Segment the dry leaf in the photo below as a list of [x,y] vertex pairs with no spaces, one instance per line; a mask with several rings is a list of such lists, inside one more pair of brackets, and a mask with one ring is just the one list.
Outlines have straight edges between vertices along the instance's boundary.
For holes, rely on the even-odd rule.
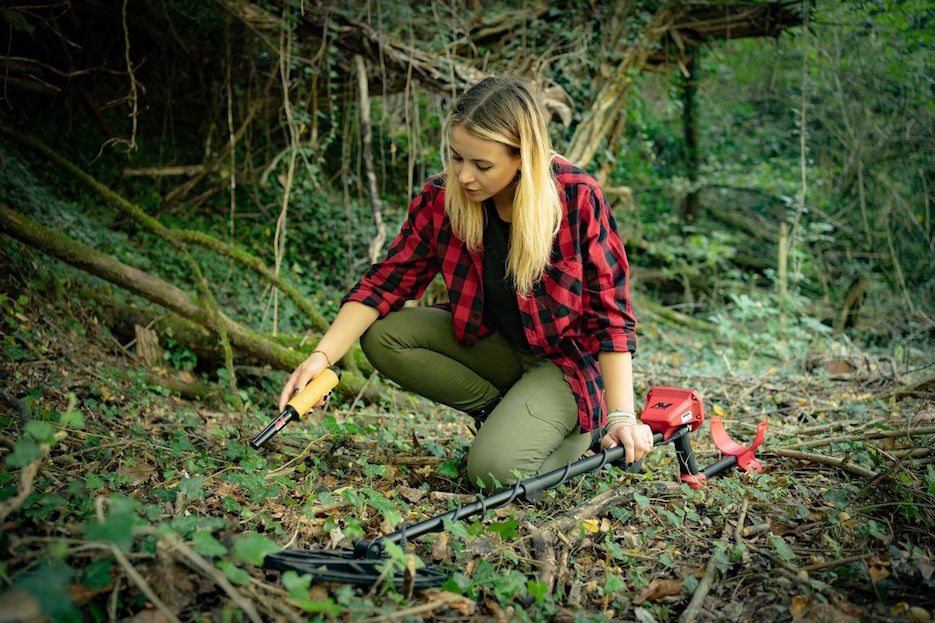
[[656,601],[668,596],[675,596],[681,593],[683,582],[682,578],[656,578],[651,581],[650,586],[643,590],[633,601],[633,605],[639,605],[647,601]]
[[797,619],[803,615],[808,610],[811,600],[808,596],[800,595],[794,595],[791,600],[789,611],[793,619]]
[[129,466],[124,463],[118,467],[117,472],[119,475],[127,477],[128,481],[128,486],[135,487],[148,480],[155,472],[155,467],[143,461],[136,461],[133,466]]
[[330,539],[329,544],[329,549],[333,549],[337,548],[338,544],[343,540],[345,536],[342,530],[337,525],[330,531],[329,536]]
[[496,601],[496,600],[488,596],[484,601],[485,604],[492,614],[496,623],[507,623],[509,619],[506,614]]
[[931,563],[926,560],[922,560],[916,565],[923,579],[927,581],[930,579],[935,571],[935,567]]
[[172,619],[161,611],[154,609],[146,609],[142,610],[132,617],[126,620],[130,623],[171,623]]
[[879,568],[874,566],[870,566],[869,571],[870,579],[874,584],[883,579],[889,577],[890,573],[887,569],[883,568]]
[[42,613],[42,609],[37,599],[26,591],[17,588],[13,588],[0,593],[0,620],[7,621],[20,621],[24,623],[38,623],[46,620]]
[[[72,584],[68,585],[67,590],[69,596],[77,607],[83,606],[87,604],[98,595],[112,591],[113,583],[105,587],[97,589],[78,584]],[[6,621],[2,613],[0,611],[0,621]]]
[[310,600],[315,601],[322,602],[329,598],[330,594],[328,588],[320,584],[315,583],[311,586],[309,590],[308,596]]
[[426,490],[412,488],[400,485],[396,488],[399,494],[410,503],[417,503],[427,494]]
[[448,546],[448,534],[445,532],[440,532],[436,537],[432,549],[432,554],[431,552],[432,559],[438,562],[448,561],[450,554]]
[[809,610],[804,618],[798,619],[804,623],[857,623],[859,619],[847,614],[830,604],[822,603],[815,603]]
[[426,591],[424,594],[425,598],[428,603],[435,602],[442,602],[448,607],[457,610],[462,616],[472,616],[476,608],[476,604],[473,600],[458,594],[438,589]]
[[906,615],[909,621],[930,621],[932,617],[930,613],[926,609],[916,606],[912,606],[908,611]]

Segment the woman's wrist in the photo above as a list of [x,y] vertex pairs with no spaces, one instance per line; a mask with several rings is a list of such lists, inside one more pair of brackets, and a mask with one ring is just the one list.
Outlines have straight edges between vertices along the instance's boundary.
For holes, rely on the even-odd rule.
[[625,409],[613,409],[608,412],[607,419],[606,429],[608,432],[613,429],[622,426],[633,426],[639,423],[638,422],[635,412]]
[[320,354],[324,358],[326,363],[328,367],[333,367],[332,361],[327,353],[320,349],[314,349],[311,354]]

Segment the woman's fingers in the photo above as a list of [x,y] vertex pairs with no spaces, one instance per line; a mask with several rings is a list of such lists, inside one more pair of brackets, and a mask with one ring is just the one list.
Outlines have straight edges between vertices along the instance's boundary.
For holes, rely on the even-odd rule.
[[642,459],[651,451],[653,446],[652,431],[648,426],[640,424],[619,426],[612,429],[602,438],[602,446],[608,448],[622,446],[625,451],[625,459],[627,463],[632,463]]
[[279,411],[282,412],[291,398],[297,391],[296,385],[299,369],[296,369],[289,377],[281,393],[279,400]]
[[[320,357],[309,356],[289,377],[280,395],[279,402],[279,411],[282,412],[293,396],[304,388],[312,379],[317,377],[324,370],[324,366],[320,360]],[[316,406],[319,406],[325,402],[321,400]]]

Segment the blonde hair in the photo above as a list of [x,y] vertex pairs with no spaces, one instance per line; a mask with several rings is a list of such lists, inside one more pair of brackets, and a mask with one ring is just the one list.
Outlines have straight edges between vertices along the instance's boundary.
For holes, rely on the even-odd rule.
[[518,293],[528,295],[549,264],[553,242],[562,218],[562,205],[551,164],[552,154],[545,113],[529,88],[518,80],[505,77],[488,77],[476,84],[461,96],[446,120],[443,135],[442,156],[446,174],[445,191],[445,208],[454,234],[463,240],[473,253],[483,248],[484,213],[481,204],[471,200],[459,183],[450,158],[447,145],[452,127],[459,126],[477,137],[501,143],[520,155],[521,166],[514,194],[510,243],[506,271]]

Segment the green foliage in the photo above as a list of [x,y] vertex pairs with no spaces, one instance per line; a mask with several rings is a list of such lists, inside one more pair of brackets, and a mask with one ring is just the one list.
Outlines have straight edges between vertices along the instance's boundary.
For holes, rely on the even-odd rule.
[[[911,374],[930,370],[926,315],[933,299],[932,128],[930,8],[922,0],[822,3],[813,11],[808,45],[797,31],[770,42],[738,39],[697,53],[700,165],[694,182],[687,167],[681,79],[674,74],[634,75],[617,145],[604,145],[589,170],[633,191],[633,201],[614,203],[632,262],[634,293],[711,323],[711,333],[691,333],[637,308],[642,334],[636,382],[695,384],[743,437],[751,421],[770,417],[770,443],[788,446],[801,426],[889,418],[878,430],[897,430],[902,415],[926,413],[892,391]],[[128,340],[111,334],[75,292],[96,291],[100,282],[13,242],[0,252],[9,276],[0,295],[0,352],[11,409],[0,417],[12,446],[2,459],[0,501],[16,497],[22,468],[41,460],[31,491],[7,519],[0,580],[31,592],[52,620],[105,619],[112,604],[120,618],[132,618],[146,606],[109,549],[117,546],[146,575],[162,561],[161,537],[178,536],[247,596],[255,591],[280,599],[256,567],[296,534],[310,547],[344,547],[394,526],[452,508],[419,491],[468,492],[460,460],[469,442],[459,415],[421,402],[375,409],[361,397],[354,406],[378,424],[332,411],[287,431],[260,454],[247,447],[250,432],[269,421],[268,405],[282,378],[234,359],[247,409],[207,408],[145,383],[140,369],[118,378]],[[366,16],[338,6],[320,55],[302,45],[315,36],[301,0],[260,5],[286,28],[250,30],[218,4],[168,2],[153,15],[153,32],[172,34],[152,47],[134,27],[130,50],[145,94],[133,153],[102,135],[130,136],[125,76],[96,74],[88,102],[44,116],[42,99],[12,110],[7,120],[40,137],[168,227],[200,231],[239,246],[273,267],[277,219],[288,199],[280,273],[330,319],[347,287],[366,269],[373,226],[361,168],[357,113],[337,38],[346,35],[340,19],[368,20],[388,37],[471,59],[491,70],[531,68],[570,94],[572,125],[549,128],[561,152],[624,51],[607,41],[637,41],[659,3],[572,3],[571,9],[549,7],[512,30],[523,35],[468,45],[465,34],[510,18],[516,7],[495,3],[479,13],[448,5],[367,5]],[[762,580],[774,564],[814,565],[821,580],[861,604],[887,599],[899,589],[891,579],[867,584],[867,567],[877,565],[920,592],[934,588],[930,561],[935,467],[892,457],[909,446],[849,438],[820,450],[881,474],[872,484],[770,455],[764,474],[733,474],[699,491],[660,496],[651,483],[673,476],[672,456],[656,452],[642,478],[612,468],[545,494],[540,502],[469,522],[447,522],[433,543],[451,577],[445,589],[468,596],[483,618],[499,607],[510,620],[596,619],[674,619],[699,582],[691,572],[712,556],[732,597],[756,584],[758,604],[779,603],[778,620],[789,616],[787,586]],[[0,194],[11,207],[101,251],[194,293],[191,271],[165,241],[128,221],[108,202],[30,151],[3,139]],[[397,232],[412,194],[440,167],[440,124],[451,97],[420,85],[404,96],[371,89],[373,139],[383,216],[390,238]],[[369,594],[347,586],[313,586],[311,576],[286,572],[281,578],[290,606],[313,618],[375,618],[423,603],[388,584]],[[551,594],[530,554],[528,532],[576,504],[622,485],[633,487],[633,503],[604,514],[610,527],[583,526],[561,537],[561,579]],[[263,332],[273,331],[273,300],[264,279],[213,251],[188,245],[225,313]],[[804,354],[849,352],[856,345],[892,346],[892,367],[870,368],[845,389],[819,368],[802,376]],[[160,332],[166,365],[224,384],[230,372],[170,331]],[[178,163],[208,163],[207,175],[180,197],[170,196],[188,177],[124,175],[125,170]],[[743,505],[777,532],[739,543],[717,540]],[[123,49],[96,41],[74,50],[73,67],[124,67]],[[242,615],[206,590],[180,617],[233,620]],[[657,579],[682,576],[684,591],[634,610],[631,601]],[[388,572],[429,561],[427,544],[416,540],[406,549],[388,545]],[[307,333],[308,320],[280,295],[275,324],[279,333]],[[793,227],[785,297],[778,295],[777,242],[781,224]],[[0,10],[14,37],[40,37],[43,29],[20,10]],[[847,322],[837,322],[850,286],[864,281],[862,310]],[[398,453],[430,455],[439,460],[424,469],[381,459]],[[290,37],[295,52],[281,69],[270,31]],[[237,142],[231,179],[226,101],[230,93]],[[282,68],[288,71],[291,119],[278,103]],[[684,198],[694,191],[701,205],[695,218],[685,214]],[[800,141],[804,131],[807,191],[803,206]],[[142,307],[142,298],[117,292],[116,304]],[[90,591],[88,605],[72,604],[70,588]],[[826,568],[820,565],[856,554],[874,557]],[[702,427],[699,457],[714,456]],[[124,104],[95,111],[95,99]],[[99,365],[116,353],[118,365]]]
[[56,621],[69,622],[78,622],[82,620],[81,612],[74,606],[67,589],[76,573],[72,568],[60,561],[48,562],[43,560],[35,570],[25,574],[18,579],[15,586],[31,594],[38,602],[44,614]]
[[261,566],[266,555],[272,553],[279,551],[281,548],[274,542],[262,535],[250,532],[235,539],[233,551],[234,555],[241,560],[248,562],[256,566]]
[[344,609],[339,605],[334,603],[331,599],[319,600],[313,600],[308,597],[310,586],[313,578],[309,575],[299,575],[293,571],[286,571],[282,577],[283,584],[292,599],[296,601],[305,612],[322,614],[332,617],[340,615]]

